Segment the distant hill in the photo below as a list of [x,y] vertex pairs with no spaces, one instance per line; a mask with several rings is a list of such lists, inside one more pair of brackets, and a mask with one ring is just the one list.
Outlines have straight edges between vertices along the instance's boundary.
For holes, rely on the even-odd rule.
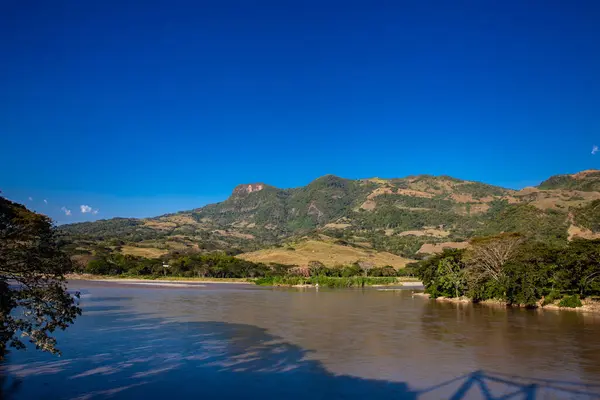
[[170,252],[226,250],[232,253],[248,252],[280,246],[297,240],[319,240],[321,234],[336,240],[346,248],[369,249],[388,252],[406,258],[412,258],[431,251],[437,251],[445,246],[461,247],[470,237],[514,231],[542,240],[560,243],[577,236],[590,238],[600,234],[600,170],[588,170],[576,174],[552,176],[538,186],[517,191],[483,183],[463,180],[447,176],[422,175],[388,179],[377,178],[352,180],[329,175],[316,179],[305,187],[282,189],[262,183],[238,185],[227,200],[197,209],[145,219],[118,218],[93,222],[67,225],[60,227],[74,252],[81,253],[116,249],[133,254],[165,254]]
[[566,189],[590,192],[595,191],[600,191],[600,170],[587,170],[574,174],[557,175],[551,177],[539,185],[539,188],[544,190],[557,189]]

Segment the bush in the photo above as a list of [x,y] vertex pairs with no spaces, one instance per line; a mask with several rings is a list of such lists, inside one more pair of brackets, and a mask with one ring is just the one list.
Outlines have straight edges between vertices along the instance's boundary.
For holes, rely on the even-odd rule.
[[554,290],[549,293],[549,294],[545,296],[543,302],[542,301],[542,306],[546,306],[546,305],[554,303],[554,301],[555,301],[561,297],[561,295],[559,291]]
[[284,285],[289,286],[306,284],[310,284],[310,278],[299,276],[272,276],[274,277],[259,278],[254,281],[256,285],[269,286]]
[[268,286],[274,285],[273,284],[275,277],[270,276],[272,277],[267,277],[255,279],[254,283],[257,285]]
[[559,306],[562,307],[574,308],[581,307],[582,303],[578,295],[572,295],[570,296],[566,296],[559,302]]
[[117,275],[123,272],[123,269],[119,266],[113,263],[111,263],[105,258],[97,258],[99,259],[90,260],[85,270],[86,273],[98,275]]
[[349,265],[351,266],[346,266],[342,269],[341,274],[342,277],[348,277],[357,276],[362,274],[362,269],[359,267],[355,265]]
[[415,269],[413,267],[409,267],[408,265],[404,268],[396,270],[396,276],[403,277],[411,277],[416,275]]
[[330,277],[319,277],[311,279],[308,283],[315,284],[317,283],[321,286],[333,288],[356,287],[362,287],[372,285],[384,285],[396,283],[397,279],[393,277],[362,277],[357,277],[340,278]]
[[374,277],[386,277],[397,276],[397,272],[393,267],[389,266],[384,266],[386,267],[378,268],[374,268],[369,271],[368,275]]

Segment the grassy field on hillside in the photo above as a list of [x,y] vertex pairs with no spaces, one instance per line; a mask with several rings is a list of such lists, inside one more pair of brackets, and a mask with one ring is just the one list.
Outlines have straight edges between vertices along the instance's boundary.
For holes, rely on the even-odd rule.
[[125,255],[130,255],[143,257],[150,258],[157,258],[169,252],[167,250],[149,247],[139,247],[127,245],[121,248],[121,253]]
[[395,268],[403,268],[412,260],[386,252],[378,252],[367,249],[341,245],[329,242],[325,242],[313,240],[306,240],[283,247],[267,249],[257,251],[238,255],[237,257],[253,262],[272,263],[277,263],[289,265],[306,265],[311,261],[318,261],[329,267],[333,267],[339,265],[348,265],[360,260],[371,263],[378,267],[381,267],[389,265]]

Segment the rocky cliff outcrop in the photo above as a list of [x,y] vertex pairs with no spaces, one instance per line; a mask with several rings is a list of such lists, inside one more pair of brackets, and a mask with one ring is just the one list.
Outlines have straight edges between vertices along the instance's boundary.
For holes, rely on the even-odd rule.
[[233,191],[232,195],[246,195],[250,193],[259,191],[264,189],[265,185],[262,183],[251,183],[249,184],[242,184],[235,187]]

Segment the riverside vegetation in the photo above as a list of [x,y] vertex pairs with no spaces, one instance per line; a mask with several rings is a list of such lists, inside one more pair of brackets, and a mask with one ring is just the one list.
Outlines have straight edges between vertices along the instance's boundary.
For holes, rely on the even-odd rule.
[[312,285],[317,284],[328,287],[354,287],[370,285],[380,285],[398,283],[397,277],[406,277],[412,274],[411,268],[397,270],[389,266],[383,267],[375,267],[368,263],[358,262],[351,265],[328,268],[318,261],[314,261],[303,267],[277,264],[256,263],[218,252],[206,254],[192,254],[154,259],[115,253],[103,255],[89,261],[87,265],[79,265],[76,271],[80,273],[111,277],[120,277],[150,279],[168,278],[227,279],[239,279],[243,278],[260,285]]
[[555,304],[561,307],[582,307],[582,299],[588,298],[590,302],[599,301],[600,291],[600,240],[589,240],[575,239],[562,246],[528,239],[518,234],[506,234],[474,239],[469,249],[446,249],[441,253],[420,262],[416,268],[416,274],[423,282],[426,292],[433,298],[443,297],[452,298],[466,297],[475,302],[487,300],[496,300],[512,305],[520,305],[533,307]]
[[318,276],[311,277],[297,276],[285,276],[281,277],[277,276],[273,277],[256,279],[256,284],[261,285],[277,286],[278,285],[291,286],[314,285],[318,284],[318,285],[332,288],[361,287],[375,285],[390,285],[398,283],[397,279],[393,277],[367,277],[357,276],[341,278],[342,277]]

